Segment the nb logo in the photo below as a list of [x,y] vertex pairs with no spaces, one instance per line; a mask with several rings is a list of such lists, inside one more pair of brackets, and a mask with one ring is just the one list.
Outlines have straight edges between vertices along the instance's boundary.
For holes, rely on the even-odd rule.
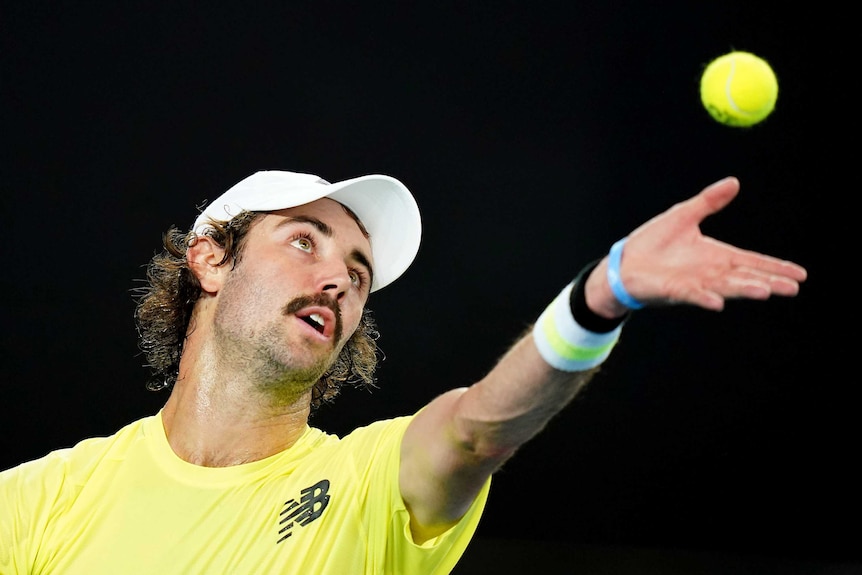
[[302,490],[299,500],[293,499],[286,501],[280,514],[279,524],[281,527],[278,532],[280,537],[276,543],[280,543],[291,536],[294,524],[305,526],[320,516],[328,504],[330,497],[328,491],[330,484],[329,480],[323,479],[317,483]]

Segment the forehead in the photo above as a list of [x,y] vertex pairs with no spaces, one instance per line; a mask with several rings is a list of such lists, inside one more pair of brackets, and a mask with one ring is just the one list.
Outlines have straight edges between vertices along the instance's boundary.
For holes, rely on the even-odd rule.
[[268,213],[261,223],[265,229],[283,226],[285,222],[295,218],[302,220],[316,220],[325,225],[332,237],[356,244],[354,247],[362,246],[370,252],[369,234],[357,216],[345,206],[334,200],[327,198],[322,198],[300,206],[276,210]]

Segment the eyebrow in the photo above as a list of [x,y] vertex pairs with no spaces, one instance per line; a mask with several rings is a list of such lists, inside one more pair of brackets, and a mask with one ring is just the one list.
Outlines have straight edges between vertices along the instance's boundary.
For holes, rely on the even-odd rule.
[[[301,215],[288,217],[279,224],[279,226],[295,222],[303,223],[307,223],[313,226],[322,234],[330,238],[334,235],[332,227],[317,218]],[[369,260],[363,252],[358,249],[354,249],[350,254],[351,258],[355,260],[367,269],[371,280],[369,284],[373,283],[374,270]]]

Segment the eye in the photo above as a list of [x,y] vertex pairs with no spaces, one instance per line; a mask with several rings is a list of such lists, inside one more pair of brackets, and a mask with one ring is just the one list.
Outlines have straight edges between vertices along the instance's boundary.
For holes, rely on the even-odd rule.
[[312,238],[306,234],[302,234],[291,240],[290,245],[307,253],[311,253],[314,248],[314,243]]
[[363,287],[367,281],[367,274],[359,270],[355,269],[351,269],[349,272],[349,276],[353,285],[359,288]]

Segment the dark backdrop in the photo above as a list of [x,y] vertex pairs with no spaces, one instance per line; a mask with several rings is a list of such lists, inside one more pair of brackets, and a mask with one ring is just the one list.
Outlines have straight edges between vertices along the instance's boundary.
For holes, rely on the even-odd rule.
[[[551,573],[587,560],[584,549],[615,549],[586,572],[595,572],[637,549],[672,556],[764,557],[776,564],[833,566],[860,561],[857,389],[854,334],[856,290],[853,197],[857,186],[837,154],[852,145],[851,114],[841,116],[839,13],[733,0],[725,2],[372,3],[250,3],[232,8],[172,3],[4,3],[2,10],[2,308],[0,469],[95,435],[105,435],[160,408],[167,395],[148,392],[133,321],[133,292],[168,226],[188,227],[201,204],[257,169],[284,169],[316,173],[332,181],[373,172],[395,175],[413,190],[424,216],[424,243],[411,270],[371,299],[386,356],[375,392],[349,390],[313,422],[339,435],[376,418],[411,413],[440,392],[478,379],[575,273],[637,224],[727,174],[740,177],[743,192],[729,208],[705,222],[704,231],[735,244],[798,261],[811,273],[798,298],[733,303],[721,314],[684,307],[635,313],[610,361],[591,386],[498,474],[477,538],[460,569],[473,573],[535,568]],[[732,49],[752,50],[771,62],[781,83],[777,108],[767,121],[749,130],[715,124],[700,105],[697,79],[708,60]],[[634,560],[639,572],[659,559]]]

